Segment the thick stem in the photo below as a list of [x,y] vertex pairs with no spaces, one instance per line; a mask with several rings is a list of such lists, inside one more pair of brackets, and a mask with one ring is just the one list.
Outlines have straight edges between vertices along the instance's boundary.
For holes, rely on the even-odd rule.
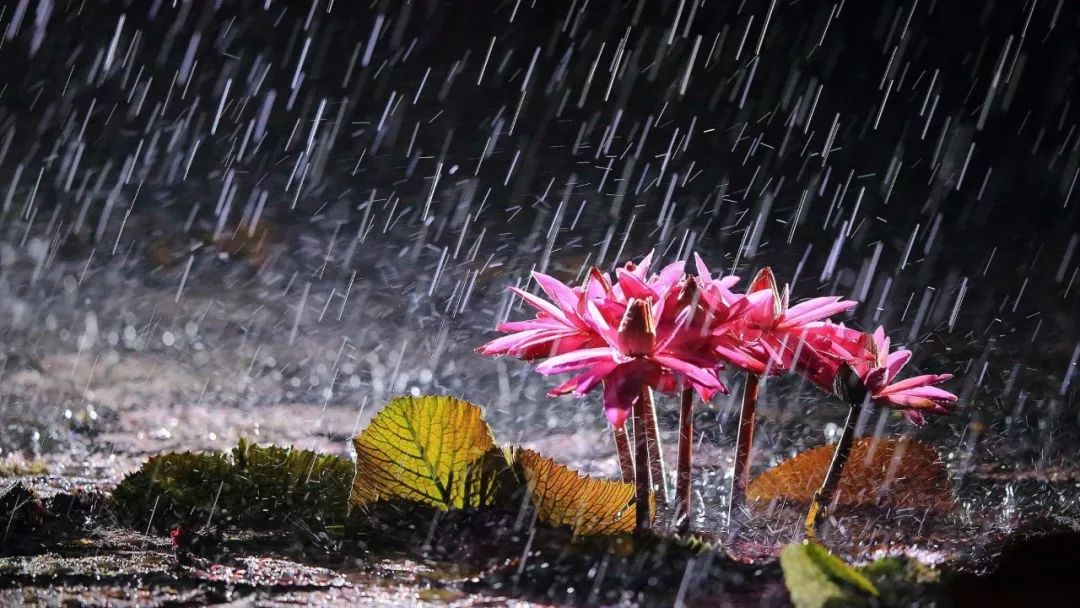
[[675,520],[681,529],[686,531],[689,527],[691,514],[691,478],[693,427],[693,389],[685,388],[682,393],[680,415],[678,453],[676,483],[676,505]]
[[636,492],[635,497],[636,529],[640,531],[651,528],[650,481],[650,473],[648,447],[647,421],[649,404],[651,397],[650,389],[644,388],[640,396],[635,402],[633,408],[635,459],[635,480]]
[[658,426],[655,402],[650,388],[646,387],[643,391],[643,396],[648,395],[646,406],[646,430],[648,442],[648,448],[652,487],[656,494],[656,502],[661,505],[666,504],[668,500],[666,465],[663,458],[661,441],[658,431]]
[[733,475],[729,500],[729,520],[745,503],[747,488],[749,484],[751,452],[756,418],[756,406],[759,394],[760,376],[752,373],[748,373],[744,387],[738,430]]
[[806,535],[810,538],[815,538],[817,523],[820,515],[827,512],[834,498],[844,468],[853,444],[856,424],[863,407],[862,402],[851,405],[844,427],[825,478],[821,487],[816,493],[809,509],[805,523]]
[[634,465],[629,436],[626,429],[626,423],[619,427],[612,426],[612,431],[618,457],[621,473],[622,481],[626,483],[633,483],[634,479]]

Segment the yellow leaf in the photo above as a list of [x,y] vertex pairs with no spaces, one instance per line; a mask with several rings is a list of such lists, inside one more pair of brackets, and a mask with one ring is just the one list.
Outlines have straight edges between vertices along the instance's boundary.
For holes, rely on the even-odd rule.
[[422,397],[400,397],[391,401],[354,440],[357,457],[356,471],[349,504],[360,507],[386,500],[404,500],[430,505],[443,510],[491,505],[495,501],[500,472],[507,470],[506,463],[496,445],[479,406],[447,396],[426,396]]
[[[867,437],[855,441],[842,474],[836,494],[838,507],[877,505],[896,508],[914,508],[924,510],[944,511],[952,508],[953,500],[946,468],[932,447],[912,439],[878,439]],[[747,493],[750,501],[765,502],[779,499],[808,504],[822,483],[836,447],[827,445],[805,451],[764,472],[750,483]]]
[[528,449],[511,450],[511,459],[519,466],[541,523],[554,526],[569,526],[575,536],[612,535],[633,531],[635,523],[634,486],[627,483],[596,479],[581,475],[565,466]]

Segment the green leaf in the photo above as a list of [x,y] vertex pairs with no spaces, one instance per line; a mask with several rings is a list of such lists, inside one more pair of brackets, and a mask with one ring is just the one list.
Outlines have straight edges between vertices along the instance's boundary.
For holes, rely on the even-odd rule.
[[809,608],[855,606],[868,605],[870,597],[878,597],[878,590],[865,576],[829,552],[820,544],[808,543],[787,545],[781,553],[780,560],[786,585],[791,595],[792,603],[798,608]]
[[509,467],[496,444],[479,406],[447,396],[397,397],[384,407],[354,441],[357,456],[356,471],[349,502],[354,506],[365,507],[381,501],[402,500],[429,505],[443,510],[492,506],[508,482]]
[[121,521],[139,528],[152,527],[163,529],[179,524],[212,524],[243,528],[264,528],[299,522],[339,523],[346,517],[348,489],[353,473],[352,463],[344,458],[291,448],[254,446],[242,440],[230,455],[219,453],[172,453],[151,457],[140,470],[127,476],[113,493],[110,506]]
[[581,475],[569,468],[528,449],[510,450],[510,458],[517,466],[526,484],[540,522],[552,526],[566,526],[572,529],[574,536],[615,535],[633,531],[635,524],[634,486],[628,483],[596,479]]
[[632,531],[634,527],[633,485],[585,477],[531,450],[509,448],[505,451],[498,449],[479,406],[447,396],[401,397],[393,400],[375,416],[367,428],[354,440],[357,456],[356,471],[350,501],[353,506],[366,507],[382,502],[402,501],[431,506],[443,510],[482,507],[519,508],[520,490],[528,490],[541,524],[570,527],[575,536],[614,535]]
[[881,603],[885,605],[909,605],[920,599],[924,600],[941,593],[939,572],[913,558],[891,556],[876,560],[858,569],[860,573],[872,581],[879,592]]
[[385,511],[401,514],[418,511],[410,506],[446,510],[479,509],[483,516],[516,513],[527,490],[541,525],[570,528],[576,537],[618,535],[635,529],[634,489],[631,484],[588,478],[531,450],[497,448],[480,407],[450,396],[401,397],[388,403],[354,441],[357,457],[355,466],[343,458],[288,448],[254,446],[243,441],[229,454],[172,453],[150,458],[140,470],[126,478],[115,491],[110,505],[121,521],[140,529],[148,527],[164,528],[179,524],[212,524],[243,528],[266,528],[305,521],[342,533],[350,507],[362,507],[367,524],[387,520]]
[[832,578],[843,582],[872,596],[876,596],[878,592],[872,583],[856,570],[837,557],[833,555],[822,545],[814,543],[808,543],[803,545],[808,556],[816,563],[819,568],[825,572]]

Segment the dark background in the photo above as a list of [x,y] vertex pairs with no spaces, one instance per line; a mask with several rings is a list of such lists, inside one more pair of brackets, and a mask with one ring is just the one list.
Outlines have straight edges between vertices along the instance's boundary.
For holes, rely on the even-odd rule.
[[[867,330],[884,323],[894,340],[917,351],[909,371],[953,371],[960,413],[921,432],[942,442],[950,461],[1051,465],[1077,457],[1078,270],[1080,9],[1073,2],[532,2],[336,2],[3,2],[0,11],[0,317],[9,370],[58,352],[148,354],[208,379],[202,391],[180,392],[179,400],[208,400],[249,411],[267,403],[376,403],[408,390],[450,392],[483,403],[507,441],[548,429],[602,428],[600,407],[544,398],[545,382],[518,362],[482,360],[471,352],[505,315],[521,316],[503,290],[535,267],[572,280],[586,264],[610,265],[652,250],[669,262],[697,249],[716,266],[744,276],[769,263],[800,297],[836,292],[863,302],[845,321]],[[782,451],[822,443],[822,425],[839,421],[840,409],[785,378],[767,392],[761,442]],[[76,442],[63,415],[32,395],[6,401],[9,411],[32,406],[50,442]],[[700,422],[710,442],[731,444],[732,401],[720,397]],[[4,431],[11,446],[26,441],[26,428],[10,422]],[[259,244],[236,245],[258,217]],[[905,432],[911,427],[885,413],[880,423]]]

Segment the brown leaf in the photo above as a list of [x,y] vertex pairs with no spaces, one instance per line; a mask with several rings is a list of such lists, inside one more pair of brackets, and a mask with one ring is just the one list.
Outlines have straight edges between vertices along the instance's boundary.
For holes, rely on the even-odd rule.
[[[912,439],[884,439],[868,437],[856,440],[842,474],[837,492],[837,506],[844,507],[879,505],[885,507],[943,511],[951,509],[954,504],[947,470],[932,447]],[[829,445],[807,450],[766,471],[752,481],[748,489],[748,499],[752,502],[767,503],[776,499],[808,504],[822,483],[836,447]]]
[[521,468],[540,522],[554,526],[569,526],[576,536],[612,535],[633,531],[635,523],[634,485],[622,482],[596,479],[581,475],[569,468],[528,449],[517,449],[512,451],[512,458]]

